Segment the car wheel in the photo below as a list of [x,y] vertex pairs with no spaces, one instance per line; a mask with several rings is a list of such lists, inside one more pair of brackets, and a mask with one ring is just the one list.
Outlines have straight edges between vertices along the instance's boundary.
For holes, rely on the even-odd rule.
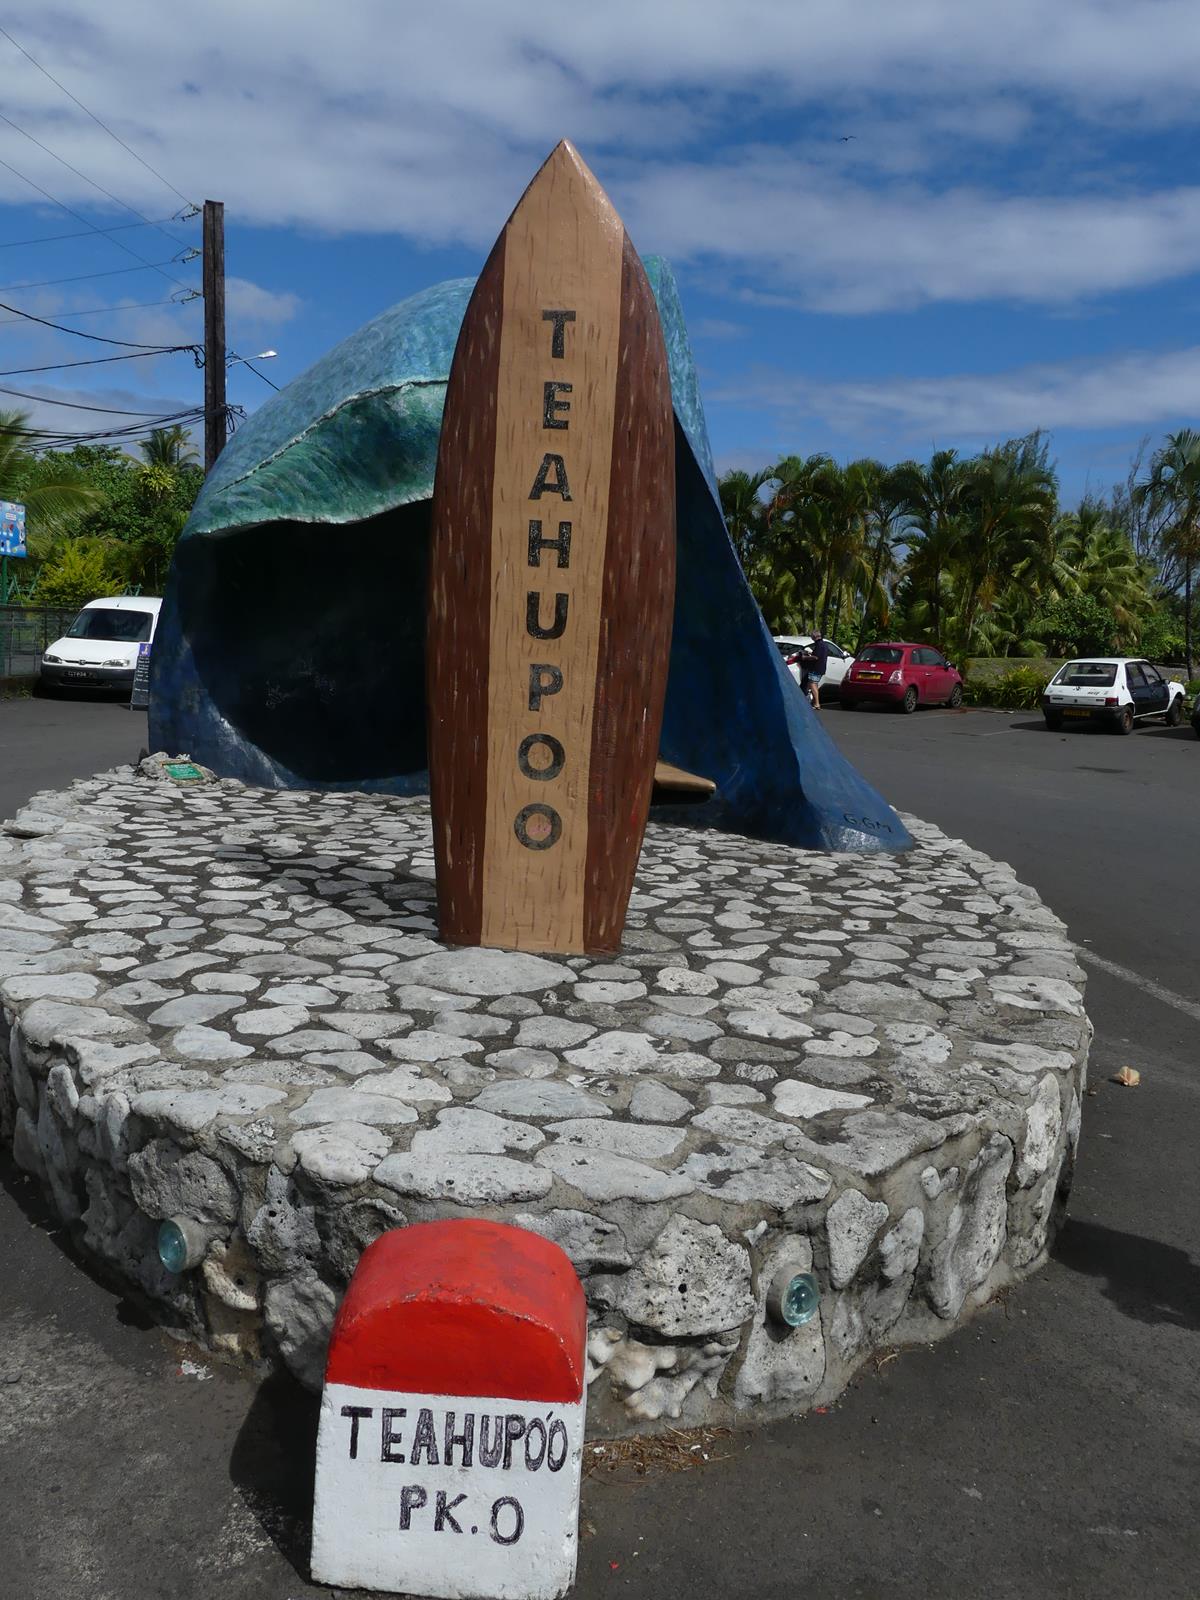
[[963,690],[961,684],[956,684],[953,688],[947,703],[950,708],[955,709],[959,708],[962,704],[963,698]]
[[906,691],[899,708],[903,714],[910,715],[917,710],[919,696],[915,686],[910,686]]
[[1134,714],[1132,706],[1126,706],[1120,712],[1113,726],[1116,732],[1123,735],[1131,734],[1134,728]]
[[55,697],[56,691],[40,674],[35,680],[31,691],[32,697],[41,699]]
[[1164,719],[1166,726],[1173,728],[1179,726],[1182,720],[1182,697],[1176,697],[1172,702],[1167,711]]
[[1048,731],[1056,732],[1061,730],[1063,724],[1061,714],[1050,712],[1045,712],[1044,717],[1045,723]]

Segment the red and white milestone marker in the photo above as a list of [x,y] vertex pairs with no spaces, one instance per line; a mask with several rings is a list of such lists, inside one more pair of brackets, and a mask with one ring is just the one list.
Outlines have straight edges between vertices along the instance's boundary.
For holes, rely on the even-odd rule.
[[526,1230],[481,1219],[418,1224],[383,1234],[362,1256],[335,1320],[327,1361],[317,1446],[312,1573],[317,1582],[457,1600],[556,1600],[571,1588],[576,1565],[580,1476],[585,1410],[586,1299],[570,1260],[558,1246]]

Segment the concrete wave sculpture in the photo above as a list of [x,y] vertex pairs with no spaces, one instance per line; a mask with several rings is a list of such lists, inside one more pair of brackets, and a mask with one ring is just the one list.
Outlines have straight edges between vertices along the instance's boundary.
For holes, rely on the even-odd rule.
[[[177,549],[153,652],[150,727],[152,748],[183,752],[224,775],[267,787],[418,793],[428,788],[424,655],[430,508],[443,404],[453,351],[474,283],[465,278],[440,284],[407,299],[364,326],[258,410],[231,440],[206,482]],[[753,836],[823,850],[898,851],[913,843],[895,812],[838,752],[784,667],[746,582],[724,526],[696,374],[675,281],[664,260],[645,259],[665,336],[675,417],[677,571],[673,637],[661,745],[663,760],[714,780],[715,793],[694,818]]]

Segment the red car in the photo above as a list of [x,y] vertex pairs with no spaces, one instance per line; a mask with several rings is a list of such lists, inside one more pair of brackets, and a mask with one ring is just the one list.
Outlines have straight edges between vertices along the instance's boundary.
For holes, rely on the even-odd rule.
[[904,642],[871,644],[860,651],[840,687],[841,708],[852,709],[867,701],[888,705],[905,713],[913,713],[920,704],[960,706],[963,696],[963,680],[959,673],[935,647]]

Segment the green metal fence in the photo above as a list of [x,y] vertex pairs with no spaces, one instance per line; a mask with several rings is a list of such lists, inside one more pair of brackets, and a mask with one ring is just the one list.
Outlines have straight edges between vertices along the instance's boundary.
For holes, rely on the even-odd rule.
[[64,634],[78,613],[78,608],[65,608],[9,605],[0,607],[0,678],[36,676],[42,655],[51,643]]

